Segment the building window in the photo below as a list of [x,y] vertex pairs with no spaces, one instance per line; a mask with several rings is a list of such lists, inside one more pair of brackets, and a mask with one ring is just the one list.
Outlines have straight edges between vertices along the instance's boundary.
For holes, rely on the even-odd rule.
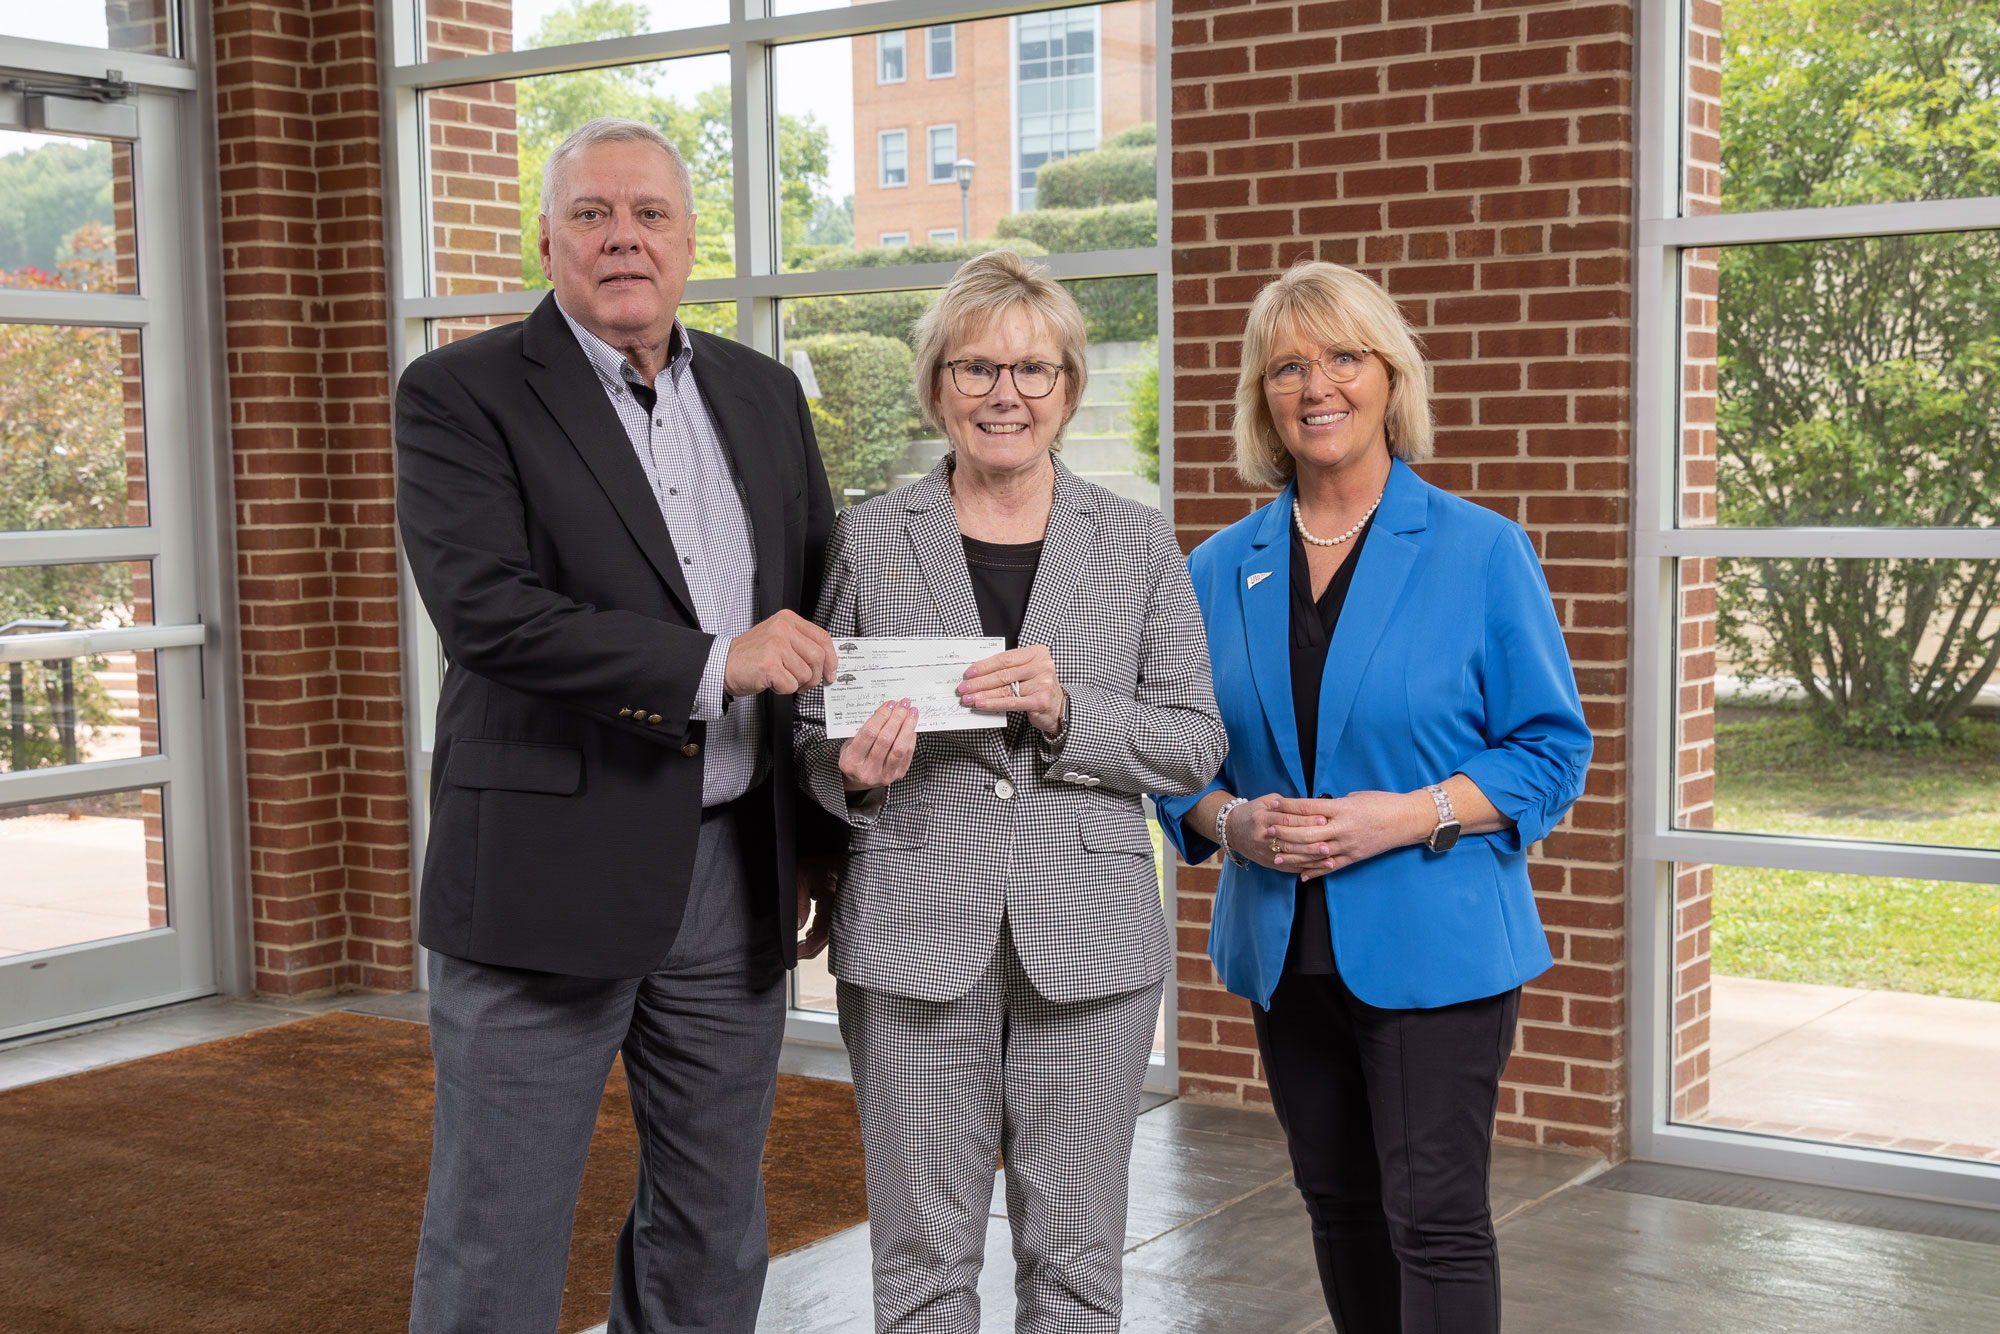
[[882,247],[907,246],[910,238],[908,232],[880,233],[879,243]]
[[929,167],[929,183],[952,183],[955,179],[955,164],[957,155],[956,125],[932,126],[928,131]]
[[947,228],[943,229],[930,229],[927,235],[928,242],[932,244],[945,244],[954,243],[959,240],[959,233],[957,228]]
[[927,30],[926,50],[927,54],[927,77],[934,79],[953,77],[956,72],[955,25],[946,24],[932,27]]
[[1093,8],[1022,16],[1016,20],[1017,208],[1023,212],[1036,207],[1036,175],[1044,163],[1094,149],[1100,141],[1098,98],[1098,12]]
[[877,34],[877,84],[905,83],[907,77],[906,56],[906,34],[900,31]]
[[908,182],[908,162],[907,133],[904,129],[879,132],[880,183],[883,188],[904,187]]

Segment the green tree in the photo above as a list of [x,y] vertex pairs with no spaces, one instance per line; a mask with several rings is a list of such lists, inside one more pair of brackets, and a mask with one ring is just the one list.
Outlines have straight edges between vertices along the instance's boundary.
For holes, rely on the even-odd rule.
[[1138,458],[1140,475],[1153,482],[1159,481],[1159,442],[1160,392],[1157,338],[1145,341],[1138,366],[1125,388],[1125,401],[1133,449]]
[[113,225],[112,173],[114,151],[110,143],[52,143],[0,157],[0,271],[33,267],[51,271],[58,262],[69,257],[65,241],[86,223],[95,222],[108,229]]
[[[621,116],[653,126],[678,147],[689,165],[699,221],[695,278],[734,276],[735,217],[730,90],[726,83],[695,93],[687,103],[657,91],[660,65],[631,65],[528,78],[517,84],[517,128],[522,219],[521,240],[525,286],[547,288],[539,260],[539,200],[547,157],[566,136],[595,116]],[[819,190],[824,189],[830,158],[830,132],[813,116],[778,118],[781,237],[787,247],[804,244]],[[574,0],[545,19],[532,42],[536,47],[633,35],[651,30],[650,6],[641,0]]]
[[[2000,233],[1990,231],[1725,248],[1719,261],[1718,490],[1722,523],[1745,526],[1983,527],[2000,523]],[[1725,207],[1733,211],[2000,194],[2000,8],[1958,0],[1913,0],[1888,8],[1868,0],[1734,0],[1724,10],[1722,162]],[[1746,673],[1798,680],[1816,718],[1856,740],[1933,737],[1953,727],[2000,664],[2000,562],[1823,559],[1726,561],[1720,573],[1720,639]]]
[[[113,330],[65,325],[0,323],[0,532],[121,526],[127,519],[127,470],[123,391],[124,365],[119,335]],[[133,588],[128,564],[49,564],[0,569],[0,625],[27,618],[90,627],[131,622]],[[0,690],[10,717],[18,702],[25,719],[18,738],[12,725],[0,731],[0,769],[17,770],[65,761],[58,720],[62,697],[62,670],[38,661],[0,674]],[[105,227],[90,222],[65,239],[61,247],[75,257],[56,263],[54,272],[35,267],[0,272],[0,287],[46,290],[108,290],[115,282],[114,238]],[[84,729],[113,721],[109,697],[91,675],[103,659],[78,660],[72,666],[78,721]]]

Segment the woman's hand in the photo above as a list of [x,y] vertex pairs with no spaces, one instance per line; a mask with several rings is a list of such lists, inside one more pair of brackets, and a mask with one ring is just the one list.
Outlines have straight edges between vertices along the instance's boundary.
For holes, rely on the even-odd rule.
[[[1268,797],[1252,804],[1257,810],[1254,844],[1237,849],[1252,856],[1251,845],[1263,849],[1269,859],[1258,857],[1262,863],[1312,879],[1399,847],[1421,842],[1436,824],[1435,806],[1427,794],[1362,791],[1333,799]],[[1249,806],[1232,812],[1231,831],[1234,846],[1236,820]]]
[[1229,813],[1227,825],[1228,845],[1230,850],[1266,868],[1296,872],[1306,858],[1307,850],[1318,846],[1325,822],[1322,817],[1286,811],[1282,808],[1288,799],[1276,794],[1268,794],[1237,806]]
[[965,681],[957,688],[961,699],[968,707],[984,711],[1024,712],[1032,724],[1045,735],[1057,735],[1063,724],[1066,694],[1058,678],[1047,646],[1034,645],[1021,647],[981,660],[967,669]]
[[914,754],[917,712],[908,699],[884,702],[854,736],[843,743],[839,753],[839,767],[846,792],[857,792],[887,785],[907,775]]

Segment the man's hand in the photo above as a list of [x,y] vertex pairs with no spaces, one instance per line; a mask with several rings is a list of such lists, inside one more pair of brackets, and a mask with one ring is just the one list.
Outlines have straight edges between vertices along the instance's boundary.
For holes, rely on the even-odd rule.
[[731,697],[754,695],[766,690],[787,696],[833,680],[838,660],[828,632],[790,610],[782,610],[731,640],[724,666],[724,690]]
[[[797,930],[804,933],[799,941],[798,954],[801,959],[817,957],[826,947],[830,937],[833,895],[837,886],[836,859],[817,856],[800,856],[797,863]],[[810,918],[811,930],[806,930]]]

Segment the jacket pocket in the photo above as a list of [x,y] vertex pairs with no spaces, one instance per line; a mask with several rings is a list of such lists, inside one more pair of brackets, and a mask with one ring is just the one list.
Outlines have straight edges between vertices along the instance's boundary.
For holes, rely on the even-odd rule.
[[920,800],[897,803],[892,800],[874,824],[850,831],[848,846],[850,854],[884,850],[920,849],[926,845],[929,821],[929,802]]
[[575,794],[582,784],[583,754],[576,748],[543,744],[471,738],[454,740],[444,776],[447,782],[464,788],[495,789],[566,796]]
[[1108,807],[1093,803],[1080,810],[1078,817],[1079,836],[1084,847],[1092,852],[1118,852],[1152,857],[1154,850],[1145,819],[1136,802],[1131,806]]

